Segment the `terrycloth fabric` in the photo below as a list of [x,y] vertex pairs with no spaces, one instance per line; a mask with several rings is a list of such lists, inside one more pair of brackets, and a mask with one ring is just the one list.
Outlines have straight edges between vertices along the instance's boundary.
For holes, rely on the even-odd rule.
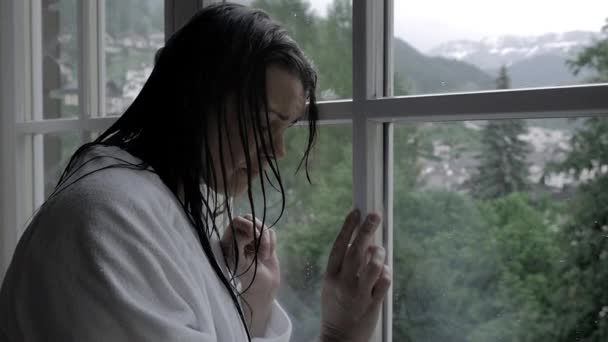
[[[21,239],[0,291],[0,341],[239,341],[246,341],[246,333],[229,293],[216,275],[178,201],[155,173],[119,168],[99,171],[84,178],[47,202],[31,222]],[[255,337],[254,341],[282,342],[289,340],[292,328],[290,319],[275,300],[265,339]],[[110,155],[135,163],[140,161],[126,152],[115,147],[97,147],[82,160],[88,160],[95,155]],[[116,163],[112,158],[101,158],[85,165],[78,175]],[[215,236],[211,241],[214,254],[226,275],[226,270],[218,240]]]

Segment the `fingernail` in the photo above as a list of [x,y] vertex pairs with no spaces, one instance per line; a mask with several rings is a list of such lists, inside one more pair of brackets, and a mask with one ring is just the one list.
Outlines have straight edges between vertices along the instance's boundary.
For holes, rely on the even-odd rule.
[[380,220],[380,218],[377,214],[373,213],[374,214],[370,214],[369,217],[370,223],[374,224],[378,224]]
[[384,265],[384,270],[385,274],[390,276],[391,275],[391,271],[388,265]]

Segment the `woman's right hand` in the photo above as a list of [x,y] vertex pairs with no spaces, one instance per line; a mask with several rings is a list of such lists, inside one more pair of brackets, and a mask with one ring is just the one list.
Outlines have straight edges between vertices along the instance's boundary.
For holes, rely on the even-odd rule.
[[[330,254],[322,292],[320,341],[325,342],[368,342],[373,334],[385,296],[391,284],[391,273],[389,268],[384,264],[385,252],[383,247],[372,244],[374,233],[380,224],[381,216],[375,213],[369,214],[361,226],[359,210],[354,210],[347,217],[344,224],[335,241]],[[348,245],[353,233],[359,225],[359,231],[353,243]]]

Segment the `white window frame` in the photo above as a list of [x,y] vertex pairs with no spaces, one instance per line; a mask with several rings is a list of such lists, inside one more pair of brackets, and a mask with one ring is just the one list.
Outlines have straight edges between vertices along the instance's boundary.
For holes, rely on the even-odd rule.
[[[392,268],[393,196],[393,123],[397,121],[415,122],[518,118],[545,118],[595,116],[608,116],[608,84],[530,89],[498,90],[469,93],[393,97],[392,39],[393,35],[393,0],[353,0],[353,99],[319,103],[321,124],[352,123],[353,137],[353,204],[365,213],[375,210],[382,211],[385,217],[382,230],[378,232],[377,239],[387,250],[387,261]],[[80,98],[81,115],[73,119],[42,120],[40,0],[5,0],[0,3],[0,151],[1,155],[0,182],[1,201],[0,206],[0,279],[2,279],[29,213],[42,203],[42,134],[76,132],[82,133],[105,130],[117,117],[104,117],[105,69],[103,42],[104,22],[104,0],[81,0],[79,9],[81,30],[79,66]],[[222,0],[165,0],[165,32],[167,38],[199,8]],[[392,341],[392,292],[385,302],[381,320],[374,336],[374,341]]]
[[[1,151],[0,186],[2,200],[0,204],[0,280],[4,276],[19,238],[32,212],[44,202],[43,134],[78,132],[84,142],[90,133],[102,131],[109,127],[118,117],[105,117],[105,58],[103,37],[105,30],[105,0],[78,0],[78,40],[79,46],[78,67],[79,101],[80,113],[76,118],[56,119],[43,119],[42,106],[42,17],[41,0],[3,0],[0,5],[0,21],[2,30],[0,37],[0,133]],[[197,0],[165,0],[166,13],[165,18],[166,32],[171,33],[203,4]]]

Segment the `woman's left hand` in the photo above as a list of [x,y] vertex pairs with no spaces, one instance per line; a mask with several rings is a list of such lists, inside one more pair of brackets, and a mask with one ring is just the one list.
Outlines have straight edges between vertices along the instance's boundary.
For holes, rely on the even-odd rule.
[[[230,225],[226,228],[221,240],[221,247],[231,269],[233,269],[235,261],[233,236],[236,237],[236,244],[239,255],[239,262],[236,273],[237,277],[244,291],[252,281],[255,272],[255,279],[248,290],[241,296],[250,305],[253,312],[253,321],[252,314],[247,305],[243,305],[246,320],[251,323],[250,329],[254,337],[260,337],[264,334],[268,320],[270,316],[273,302],[280,284],[280,268],[275,249],[276,245],[276,234],[274,230],[262,225],[261,221],[255,219],[250,215],[235,217]],[[258,255],[257,271],[255,271],[254,259],[255,255],[255,239],[259,239],[260,234],[262,234]]]

